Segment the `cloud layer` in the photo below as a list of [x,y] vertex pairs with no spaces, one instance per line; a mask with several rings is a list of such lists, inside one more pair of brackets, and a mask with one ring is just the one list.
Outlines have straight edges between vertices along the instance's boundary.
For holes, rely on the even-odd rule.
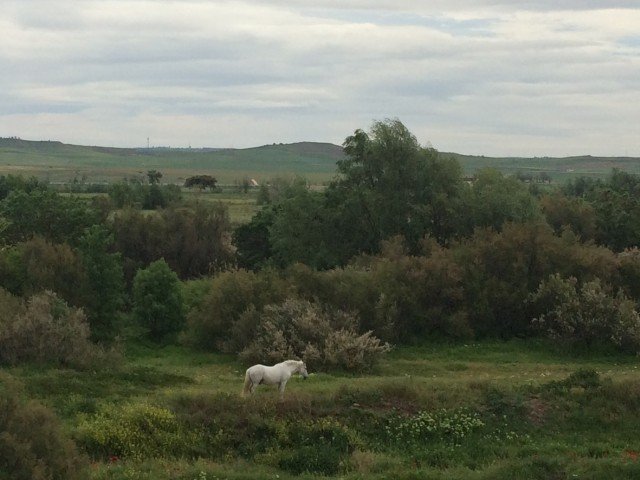
[[69,0],[5,0],[0,15],[0,135],[114,146],[141,146],[149,136],[153,145],[247,147],[266,143],[311,140],[339,143],[356,128],[367,128],[375,118],[399,117],[423,144],[429,141],[439,150],[491,155],[640,155],[640,9],[635,1],[553,1],[389,0],[259,1]]

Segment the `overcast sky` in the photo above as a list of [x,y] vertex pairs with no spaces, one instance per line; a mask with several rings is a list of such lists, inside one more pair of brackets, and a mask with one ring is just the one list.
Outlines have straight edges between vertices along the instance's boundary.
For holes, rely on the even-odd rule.
[[286,0],[210,1],[182,0],[2,0],[0,11],[0,135],[90,145],[121,146],[155,146],[251,147],[273,142],[324,141],[339,144],[357,128],[368,129],[374,120],[398,117],[424,145],[430,142],[437,150],[489,155],[556,156],[583,154],[640,156],[640,6],[638,0],[621,1],[571,0]]

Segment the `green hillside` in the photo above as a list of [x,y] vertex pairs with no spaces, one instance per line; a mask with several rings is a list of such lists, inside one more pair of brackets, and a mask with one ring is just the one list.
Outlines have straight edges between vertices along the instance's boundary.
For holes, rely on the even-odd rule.
[[269,178],[278,175],[297,174],[320,182],[330,179],[335,172],[336,162],[342,155],[342,148],[332,144],[305,142],[290,144],[276,144],[244,149],[177,149],[165,148],[135,149],[79,146],[47,141],[28,141],[17,139],[0,139],[0,174],[19,173],[46,178],[55,182],[69,181],[75,176],[86,175],[88,181],[116,181],[126,177],[142,175],[148,170],[155,169],[163,172],[163,182],[181,182],[185,177],[196,174],[212,174],[222,182],[232,182],[246,176],[258,179]]
[[589,155],[557,158],[549,157],[526,158],[520,157],[506,157],[500,158],[492,157],[464,155],[453,153],[442,153],[454,157],[460,162],[466,174],[471,174],[480,169],[489,167],[498,169],[506,174],[528,174],[535,175],[544,172],[556,181],[562,181],[572,178],[584,176],[589,177],[602,177],[608,175],[613,168],[640,175],[640,158],[634,157],[595,157]]
[[[316,183],[326,182],[332,178],[336,170],[336,161],[343,156],[342,147],[328,143],[304,142],[289,144],[275,144],[243,149],[184,149],[166,148],[134,149],[70,145],[54,141],[30,141],[13,138],[0,138],[0,174],[14,174],[33,175],[54,182],[67,182],[76,177],[85,177],[88,182],[105,182],[117,181],[127,177],[144,176],[147,170],[155,169],[163,172],[163,182],[182,182],[186,177],[196,174],[210,174],[215,176],[223,183],[232,183],[246,176],[260,181],[279,175],[301,175]],[[545,172],[556,182],[579,176],[603,177],[615,168],[634,173],[640,173],[640,158],[624,157],[598,157],[586,156],[559,158],[544,157],[538,158],[469,156],[453,153],[442,153],[457,159],[461,164],[467,176],[482,168],[493,167],[507,174],[528,174],[535,175]]]

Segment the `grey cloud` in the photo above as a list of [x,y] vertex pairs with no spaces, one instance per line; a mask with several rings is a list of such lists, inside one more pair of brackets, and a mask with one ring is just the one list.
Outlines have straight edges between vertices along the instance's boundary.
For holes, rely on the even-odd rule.
[[[11,1],[0,16],[0,61],[4,70],[0,78],[0,136],[24,132],[65,141],[133,145],[150,135],[163,144],[191,143],[203,146],[248,146],[275,141],[321,140],[339,142],[356,128],[367,128],[373,119],[398,116],[425,142],[429,139],[438,148],[468,153],[523,154],[556,148],[555,154],[574,153],[585,146],[611,154],[634,148],[633,122],[636,115],[629,106],[638,102],[640,62],[633,18],[640,18],[636,2],[613,1],[521,2],[491,1],[299,1],[227,2],[181,1]],[[593,144],[594,132],[609,132],[610,145]],[[623,14],[591,12],[592,8],[633,8]],[[627,18],[626,26],[614,23]]]

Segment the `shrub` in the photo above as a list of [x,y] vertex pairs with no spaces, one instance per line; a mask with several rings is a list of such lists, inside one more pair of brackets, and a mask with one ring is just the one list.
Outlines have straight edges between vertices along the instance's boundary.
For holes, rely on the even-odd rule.
[[138,460],[159,457],[169,457],[173,458],[187,455],[192,451],[191,446],[198,443],[198,431],[187,431],[178,421],[175,415],[167,409],[147,404],[132,404],[121,407],[110,405],[94,416],[85,418],[78,427],[78,441],[86,450],[89,454],[96,458],[108,458],[113,456]]
[[452,411],[444,410],[433,412],[422,411],[413,416],[407,417],[399,417],[391,421],[387,428],[387,433],[390,440],[401,445],[417,447],[424,446],[426,441],[444,441],[458,443],[467,437],[473,432],[485,426],[477,413],[471,413],[461,410]]
[[209,292],[211,287],[211,279],[203,278],[199,279],[186,281],[181,284],[182,295],[185,311],[187,314],[192,310],[201,306],[204,301],[204,299]]
[[369,332],[359,335],[355,332],[356,320],[352,315],[338,310],[324,309],[320,306],[305,300],[290,299],[281,304],[267,306],[259,317],[255,339],[241,352],[240,357],[247,362],[259,361],[276,363],[288,358],[296,357],[303,358],[311,368],[325,367],[342,368],[348,370],[364,370],[372,368],[381,355],[389,350],[391,346],[382,343]]
[[186,342],[205,349],[215,349],[230,353],[238,353],[252,340],[241,335],[242,329],[236,331],[235,335],[230,335],[234,326],[245,312],[253,308],[257,311],[261,311],[265,305],[283,301],[287,295],[287,285],[275,272],[267,271],[256,273],[243,270],[235,270],[221,273],[210,281],[210,287],[198,305],[189,312],[188,320],[188,327],[185,337]]
[[351,433],[341,424],[333,420],[324,418],[308,424],[300,423],[288,423],[284,436],[279,439],[280,446],[278,467],[284,470],[297,475],[305,472],[326,475],[335,475],[346,469],[350,455],[354,450],[354,443]]
[[531,300],[542,313],[532,320],[533,325],[540,331],[552,338],[564,342],[569,342],[578,346],[611,345],[625,351],[640,351],[640,316],[635,308],[635,303],[621,293],[613,296],[608,293],[599,280],[589,281],[578,287],[575,277],[564,279],[556,273],[541,283],[537,291],[531,296]]
[[477,230],[473,237],[452,248],[457,264],[463,267],[464,301],[471,325],[477,335],[510,337],[531,335],[531,306],[527,301],[531,292],[535,291],[539,284],[550,275],[559,272],[566,276],[573,276],[583,282],[600,278],[608,283],[615,283],[617,264],[613,253],[601,247],[580,244],[576,236],[567,231],[562,237],[556,237],[550,227],[543,224],[506,224],[500,233],[489,230]]
[[21,402],[17,389],[11,378],[4,374],[0,374],[0,477],[15,480],[46,480],[53,479],[78,480],[86,478],[86,461],[78,451],[72,440],[66,436],[62,427],[53,413],[43,406],[33,401],[26,403]]
[[552,390],[568,390],[577,387],[587,389],[594,389],[600,387],[602,384],[599,373],[592,369],[579,369],[569,375],[566,379],[559,381],[552,381],[545,385],[545,388]]
[[150,337],[156,341],[160,341],[179,332],[184,327],[184,315],[181,290],[178,278],[164,260],[158,260],[145,269],[139,270],[134,279],[133,290],[133,313],[140,324],[147,329]]
[[383,343],[377,338],[373,336],[371,331],[359,335],[352,330],[340,329],[329,334],[325,341],[323,355],[324,364],[331,367],[335,367],[358,371],[369,370],[377,361],[381,354],[388,352],[390,348],[389,344]]
[[236,394],[215,393],[217,394],[182,395],[175,398],[172,404],[172,410],[176,412],[177,418],[188,428],[201,432],[202,436],[200,444],[193,444],[194,451],[200,456],[208,458],[221,458],[238,455],[249,459],[276,446],[278,442],[278,431],[282,430],[275,416],[276,403],[263,400],[239,402]]
[[81,259],[76,250],[67,244],[54,244],[41,237],[35,237],[22,243],[18,244],[15,248],[24,280],[20,291],[14,293],[28,296],[43,290],[51,290],[70,304],[76,306],[81,306],[85,303],[87,291],[85,287],[87,280],[87,276]]
[[32,296],[25,304],[12,298],[6,293],[0,294],[0,302],[6,306],[0,309],[0,362],[14,364],[23,361],[30,361],[40,363],[52,363],[77,367],[86,367],[97,363],[105,359],[106,354],[103,349],[91,343],[89,328],[86,318],[81,310],[69,307],[52,292],[46,292]]

